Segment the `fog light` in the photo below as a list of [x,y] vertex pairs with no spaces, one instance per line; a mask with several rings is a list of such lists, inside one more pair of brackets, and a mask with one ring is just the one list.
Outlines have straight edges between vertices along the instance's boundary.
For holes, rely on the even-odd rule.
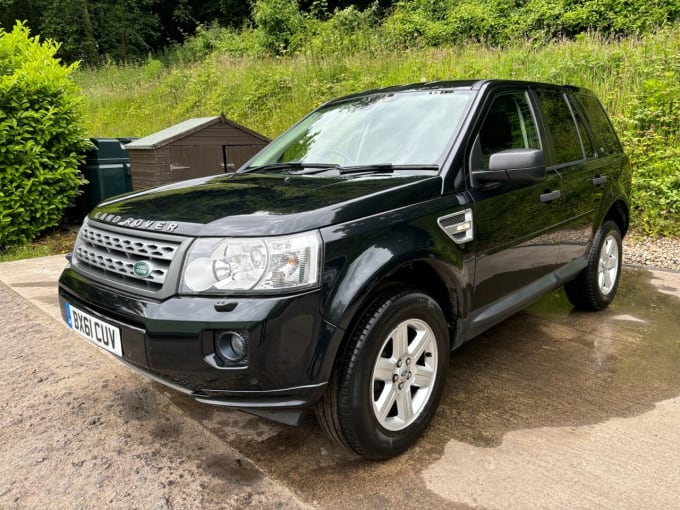
[[238,363],[244,360],[247,354],[247,340],[240,334],[233,331],[225,331],[216,335],[215,342],[215,351],[216,353],[222,361],[230,363]]

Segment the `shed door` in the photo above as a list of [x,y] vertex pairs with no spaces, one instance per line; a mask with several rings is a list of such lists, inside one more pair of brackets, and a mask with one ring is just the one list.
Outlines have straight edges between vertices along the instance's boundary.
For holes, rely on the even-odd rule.
[[245,163],[261,149],[263,148],[263,145],[231,145],[227,146],[224,146],[225,159],[227,163],[227,172],[234,171],[241,167]]
[[219,146],[204,146],[172,146],[170,153],[171,157],[170,166],[172,177],[172,182],[176,182],[181,180],[218,174],[224,172],[224,166],[223,157]]

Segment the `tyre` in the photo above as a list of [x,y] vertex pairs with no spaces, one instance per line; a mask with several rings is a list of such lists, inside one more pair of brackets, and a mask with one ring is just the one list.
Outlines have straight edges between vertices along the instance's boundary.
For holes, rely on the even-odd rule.
[[597,311],[605,309],[612,302],[617,290],[621,271],[622,259],[622,237],[617,224],[612,221],[605,221],[596,234],[588,260],[588,264],[574,280],[566,284],[564,288],[569,300],[577,309]]
[[322,427],[334,440],[364,457],[372,459],[385,459],[398,455],[411,446],[424,432],[437,408],[444,385],[449,357],[449,338],[446,320],[437,302],[426,294],[413,291],[394,291],[378,296],[362,315],[351,337],[344,356],[340,359],[326,394],[317,407],[317,416]]

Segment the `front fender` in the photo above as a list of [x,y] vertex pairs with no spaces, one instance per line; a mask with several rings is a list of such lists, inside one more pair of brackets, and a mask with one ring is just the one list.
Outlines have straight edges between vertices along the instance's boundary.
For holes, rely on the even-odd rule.
[[[427,281],[416,281],[412,283],[425,291],[436,288],[440,294],[457,295],[451,301],[456,303],[455,318],[469,313],[472,278],[474,274],[474,249],[472,245],[458,246],[437,225],[437,217],[465,208],[458,204],[453,208],[442,209],[442,199],[428,204],[421,204],[412,211],[400,210],[346,224],[329,227],[321,231],[325,247],[325,261],[322,284],[322,303],[321,308],[323,319],[345,333],[379,286],[399,273],[402,277],[409,268],[426,267]],[[334,360],[342,340],[338,333],[326,347],[324,368],[330,372],[333,364],[327,360]]]

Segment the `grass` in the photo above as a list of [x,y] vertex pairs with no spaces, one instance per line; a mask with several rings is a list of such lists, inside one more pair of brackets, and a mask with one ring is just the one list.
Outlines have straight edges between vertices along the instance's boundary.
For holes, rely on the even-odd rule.
[[4,262],[67,253],[72,251],[78,231],[78,225],[61,225],[43,234],[33,242],[25,245],[8,249],[4,251],[0,251],[0,262]]
[[230,57],[215,52],[200,62],[176,65],[168,68],[153,60],[146,65],[126,67],[108,66],[100,69],[79,71],[76,76],[87,97],[87,129],[91,136],[144,136],[190,117],[213,115],[223,112],[229,117],[270,137],[275,136],[311,109],[332,98],[370,88],[426,80],[484,78],[488,77],[568,83],[592,88],[604,102],[621,131],[626,128],[647,82],[657,80],[671,84],[676,77],[680,47],[680,28],[676,26],[641,39],[631,38],[611,41],[597,35],[585,35],[577,40],[538,45],[528,41],[519,42],[502,49],[478,45],[396,51],[379,45],[350,55],[320,55],[309,52],[288,57]]

